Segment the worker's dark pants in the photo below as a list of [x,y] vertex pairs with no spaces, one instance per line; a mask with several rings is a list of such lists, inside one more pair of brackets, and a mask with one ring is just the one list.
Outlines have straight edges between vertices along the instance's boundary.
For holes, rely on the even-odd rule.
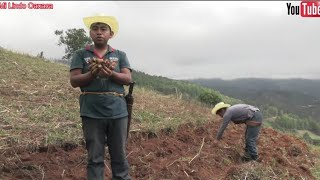
[[[261,127],[261,125],[257,126],[253,126],[247,125],[245,136],[245,156],[247,156],[247,157],[255,160],[258,159],[257,141]],[[254,121],[261,122],[262,124],[263,117],[261,112],[260,111],[256,111],[250,121]]]
[[112,180],[130,180],[129,171],[129,166],[127,161],[125,148],[127,133],[127,125],[128,119],[127,117],[118,119],[93,119],[85,117],[82,117],[82,124],[83,132],[86,144],[86,148],[88,153],[87,176],[87,180],[103,180],[105,176],[104,171],[105,166],[104,164],[105,142],[107,142],[109,153],[111,158]]

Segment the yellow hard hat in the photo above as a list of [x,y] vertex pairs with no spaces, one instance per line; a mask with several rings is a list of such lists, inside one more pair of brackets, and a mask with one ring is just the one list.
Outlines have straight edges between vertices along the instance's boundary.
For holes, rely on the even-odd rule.
[[119,25],[118,22],[115,17],[111,16],[104,16],[106,15],[99,13],[101,14],[96,14],[98,15],[83,18],[83,21],[85,25],[89,30],[91,26],[91,24],[99,22],[104,23],[110,26],[111,29],[114,33],[113,38],[116,35],[119,29]]
[[217,103],[214,107],[211,112],[212,114],[216,114],[218,110],[222,109],[223,108],[227,108],[231,106],[230,104],[225,104],[224,102],[221,102]]

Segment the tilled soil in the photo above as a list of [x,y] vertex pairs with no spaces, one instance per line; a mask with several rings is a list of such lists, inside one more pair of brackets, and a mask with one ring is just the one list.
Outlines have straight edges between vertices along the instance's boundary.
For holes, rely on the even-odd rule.
[[[223,136],[223,140],[218,143],[213,140],[220,124],[211,122],[200,126],[196,126],[192,124],[183,124],[175,131],[168,129],[164,129],[157,134],[149,132],[132,132],[128,141],[127,154],[130,166],[130,174],[133,179],[152,179],[156,180],[163,179],[197,179],[202,180],[221,179],[315,179],[309,170],[314,164],[314,156],[309,150],[306,144],[297,138],[283,134],[269,128],[262,128],[259,139],[258,146],[260,156],[258,161],[248,162],[242,162],[240,158],[243,152],[244,142],[243,136],[246,126],[230,124]],[[64,143],[62,146],[50,145],[46,147],[36,147],[24,148],[14,147],[5,150],[1,150],[0,159],[0,179],[46,179],[50,180],[67,179],[86,179],[86,151],[83,144],[79,145]],[[105,168],[106,179],[111,179],[110,163],[108,154],[106,152]]]

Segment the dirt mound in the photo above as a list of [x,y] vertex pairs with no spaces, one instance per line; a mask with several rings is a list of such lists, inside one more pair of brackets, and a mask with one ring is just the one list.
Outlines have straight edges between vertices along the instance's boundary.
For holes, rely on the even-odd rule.
[[[176,132],[170,129],[165,129],[158,133],[138,132],[132,132],[128,143],[127,152],[130,165],[130,174],[133,179],[247,179],[278,179],[299,178],[315,179],[310,172],[310,167],[314,165],[313,159],[314,157],[310,152],[306,144],[295,138],[275,131],[268,128],[263,128],[260,137],[258,144],[260,155],[259,161],[255,162],[244,163],[240,161],[240,157],[243,152],[244,143],[243,134],[245,126],[236,126],[231,124],[225,132],[223,140],[218,144],[214,144],[214,137],[217,131],[219,123],[211,122],[201,126],[195,126],[191,124],[180,125]],[[85,179],[86,173],[86,152],[83,145],[77,145],[65,143],[61,147],[53,146],[24,149],[14,148],[3,150],[0,155],[0,179],[50,179],[54,180],[59,179]],[[108,155],[106,155],[106,179],[110,179],[111,174]]]

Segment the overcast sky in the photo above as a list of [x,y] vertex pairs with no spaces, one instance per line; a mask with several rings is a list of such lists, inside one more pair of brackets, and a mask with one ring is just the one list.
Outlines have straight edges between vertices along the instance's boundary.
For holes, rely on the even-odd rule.
[[[320,78],[319,44],[320,40],[320,18],[303,18],[299,16],[287,16],[287,2],[258,2],[247,2],[243,1],[237,2],[198,2],[194,1],[176,2],[104,2],[100,1],[92,2],[70,2],[55,1],[51,2],[55,7],[51,10],[36,10],[26,9],[20,10],[0,9],[0,46],[12,50],[36,55],[43,50],[45,58],[61,58],[64,54],[64,47],[57,47],[58,37],[53,34],[56,29],[65,30],[71,28],[85,28],[82,18],[86,16],[91,16],[97,13],[116,16],[119,21],[120,30],[115,38],[109,41],[110,45],[127,53],[132,68],[153,75],[159,75],[175,79],[200,78],[218,78],[229,79],[246,77],[281,78]],[[300,1],[295,1],[292,5],[299,5]]]

